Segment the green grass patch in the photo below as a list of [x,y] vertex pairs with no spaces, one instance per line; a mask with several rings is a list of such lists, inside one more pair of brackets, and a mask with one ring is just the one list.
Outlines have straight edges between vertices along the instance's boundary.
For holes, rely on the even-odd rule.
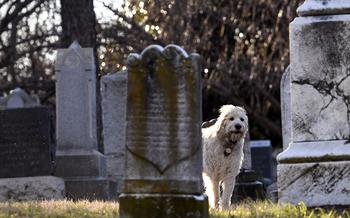
[[[42,201],[20,202],[12,202],[0,203],[0,218],[15,217],[22,218],[26,217],[55,218],[77,218],[84,217],[88,218],[109,217],[113,218],[118,217],[118,203],[114,202],[92,201],[79,201],[75,202],[66,200],[61,201]],[[256,217],[283,217],[329,218],[336,218],[341,217],[350,218],[350,214],[349,210],[327,210],[319,208],[311,209],[307,208],[305,204],[302,203],[298,205],[284,204],[280,205],[266,201],[260,202],[246,202],[233,206],[231,210],[226,211],[210,210],[210,218],[216,218],[241,217],[245,218]]]
[[211,218],[217,218],[240,217],[245,218],[258,217],[262,217],[266,218],[271,217],[275,217],[288,218],[286,217],[297,218],[301,217],[304,218],[350,218],[350,210],[340,210],[316,208],[313,209],[307,208],[306,204],[300,202],[298,205],[286,204],[278,204],[267,201],[256,202],[248,201],[232,206],[232,209],[228,211],[210,210]]

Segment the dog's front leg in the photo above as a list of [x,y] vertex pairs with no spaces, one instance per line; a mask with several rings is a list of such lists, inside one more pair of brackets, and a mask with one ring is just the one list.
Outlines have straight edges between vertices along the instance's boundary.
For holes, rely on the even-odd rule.
[[231,197],[234,189],[235,181],[235,177],[228,177],[224,179],[222,185],[223,191],[221,201],[221,208],[226,210],[230,208],[231,202]]
[[213,187],[214,203],[214,207],[217,208],[218,208],[219,204],[220,190],[219,181],[214,180],[213,183]]
[[207,175],[205,174],[203,174],[203,178],[205,187],[205,193],[206,193],[208,197],[209,205],[212,208],[216,208],[218,207],[219,199],[219,182],[214,180]]

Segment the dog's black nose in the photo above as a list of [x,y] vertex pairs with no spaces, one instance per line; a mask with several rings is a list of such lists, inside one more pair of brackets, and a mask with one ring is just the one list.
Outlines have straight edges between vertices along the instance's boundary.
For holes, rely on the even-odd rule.
[[243,127],[239,124],[236,124],[235,127],[238,131],[239,130]]

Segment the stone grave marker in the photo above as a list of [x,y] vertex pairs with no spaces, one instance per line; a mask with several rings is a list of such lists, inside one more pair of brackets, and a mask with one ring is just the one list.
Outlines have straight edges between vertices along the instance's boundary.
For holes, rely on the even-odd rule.
[[106,168],[106,157],[97,150],[96,107],[96,86],[95,63],[94,56],[92,48],[82,48],[77,42],[73,42],[71,46],[67,49],[58,49],[57,59],[55,67],[57,81],[56,82],[56,108],[57,142],[57,174],[65,179],[67,197],[74,199],[114,199],[117,194],[116,183],[107,179]]
[[[21,89],[14,89],[9,96],[1,98],[0,123],[0,201],[5,201],[10,199],[17,200],[60,199],[64,197],[64,184],[63,179],[51,176],[54,172],[54,159],[55,155],[54,132],[52,125],[51,113],[49,109],[40,105],[37,97],[30,96]],[[29,107],[33,105],[37,105],[34,107]]]
[[252,156],[252,167],[256,172],[258,175],[264,178],[267,178],[272,180],[272,150],[271,141],[269,140],[252,140],[250,143],[251,150]]
[[188,55],[183,49],[175,45],[170,45],[164,48],[156,45],[148,46],[141,54],[131,54],[128,59],[128,83],[127,116],[125,178],[123,190],[120,196],[120,217],[208,217],[208,203],[206,198],[202,193],[202,180],[201,119],[201,68],[198,54]]
[[109,178],[117,182],[118,192],[119,193],[122,186],[124,171],[125,154],[126,122],[127,81],[127,71],[122,71],[120,72],[106,75],[102,77],[101,82],[102,110],[103,128],[104,148],[104,152],[107,162],[107,174]]
[[316,0],[306,0],[297,10],[299,16],[290,25],[290,89],[291,99],[290,103],[292,134],[289,146],[278,157],[278,180],[279,202],[288,202],[296,204],[303,200],[310,207],[330,205],[350,205],[350,145],[349,141],[350,129],[350,75],[349,71],[350,55],[350,1],[344,0],[330,0],[326,1]]
[[250,198],[251,200],[255,200],[259,199],[261,200],[265,198],[265,192],[262,182],[257,180],[259,179],[258,174],[252,164],[254,163],[252,160],[253,156],[249,132],[246,135],[243,149],[244,155],[242,166],[240,172],[236,178],[236,182],[235,187],[233,191],[233,195],[231,197],[231,202],[234,204]]
[[53,157],[54,150],[51,132],[50,113],[48,109],[44,107],[37,107],[33,108],[14,109],[4,110],[0,110],[0,178],[5,178],[27,176],[32,176],[51,175],[53,172]]
[[31,107],[39,106],[40,104],[38,96],[32,95],[34,96],[29,95],[23,90],[20,88],[16,88],[10,92],[10,95],[5,97],[0,97],[0,109],[18,108]]

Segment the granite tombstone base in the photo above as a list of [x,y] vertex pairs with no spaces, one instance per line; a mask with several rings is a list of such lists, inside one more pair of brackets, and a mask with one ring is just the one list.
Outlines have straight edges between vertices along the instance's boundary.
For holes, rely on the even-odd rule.
[[236,203],[243,201],[247,199],[256,200],[262,200],[266,199],[266,191],[262,182],[258,180],[258,177],[254,170],[244,170],[243,168],[236,178],[236,182],[235,187],[233,193],[231,197],[231,201],[233,204]]
[[112,200],[117,198],[117,186],[116,182],[109,180],[106,175],[106,160],[105,156],[97,151],[69,150],[64,151],[57,151],[56,162],[57,162],[56,175],[64,177],[66,188],[66,196],[70,199],[78,199],[101,200]]
[[0,201],[7,201],[12,200],[16,201],[39,200],[57,200],[65,198],[65,185],[63,179],[57,177],[51,176],[36,176],[34,177],[28,177],[8,178],[4,178],[0,179]]
[[336,141],[308,142],[291,144],[289,148],[278,156],[279,163],[278,168],[278,180],[279,202],[283,203],[288,202],[296,204],[301,201],[305,202],[308,206],[319,206],[340,205],[338,206],[350,205],[350,154],[350,145],[343,140]]
[[203,195],[167,194],[123,194],[119,197],[120,209],[120,217],[123,218],[135,217],[140,218],[149,218],[151,213],[153,218],[164,218],[162,217],[173,218],[177,217],[186,218],[203,218],[208,217],[208,204],[207,197]]
[[339,161],[335,162],[310,163],[288,164],[282,164],[278,165],[278,173],[280,180],[278,181],[279,193],[279,202],[284,203],[288,202],[293,204],[297,204],[302,201],[310,207],[321,206],[346,206],[350,205],[350,161]]

